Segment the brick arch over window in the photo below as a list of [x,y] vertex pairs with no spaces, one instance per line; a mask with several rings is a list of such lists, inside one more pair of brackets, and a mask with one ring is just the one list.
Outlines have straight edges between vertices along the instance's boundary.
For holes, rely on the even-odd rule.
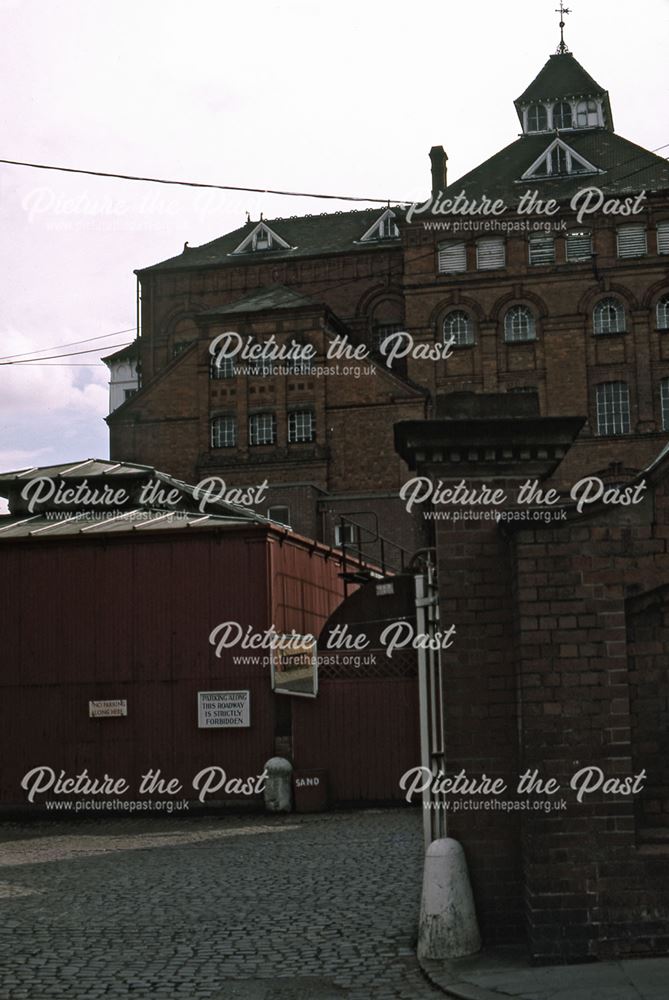
[[509,307],[513,305],[525,305],[530,309],[534,316],[538,331],[539,324],[548,316],[548,309],[544,300],[538,296],[525,290],[521,290],[519,296],[511,292],[497,300],[490,313],[490,319],[495,322],[502,322]]
[[190,348],[193,344],[197,343],[200,337],[200,331],[192,315],[187,316],[183,316],[175,321],[172,325],[172,329],[168,334],[166,339],[167,355],[167,363],[169,363],[186,349]]
[[197,326],[197,316],[203,311],[212,307],[204,303],[197,303],[191,302],[186,310],[182,305],[176,305],[156,324],[159,330],[168,337],[172,334],[179,323],[185,320],[193,321]]
[[635,310],[639,308],[639,302],[632,292],[626,287],[622,285],[612,283],[605,288],[600,286],[592,288],[583,295],[577,305],[577,313],[584,313],[590,317],[595,306],[598,300],[613,297],[622,299],[626,311]]
[[399,303],[403,316],[404,304],[404,299],[401,288],[393,284],[377,284],[362,295],[356,307],[355,314],[356,318],[371,318],[377,306],[381,303],[387,300]]
[[651,285],[646,291],[640,303],[642,309],[648,309],[651,313],[655,313],[659,301],[669,294],[669,280],[665,277]]
[[476,323],[470,312],[459,306],[446,309],[437,328],[437,338],[445,342],[451,338],[456,346],[474,346],[476,342]]
[[461,310],[469,314],[475,326],[478,326],[481,322],[485,321],[485,312],[478,302],[468,297],[457,295],[450,295],[439,303],[431,312],[429,317],[428,324],[431,329],[439,330],[447,313],[456,310]]
[[592,329],[593,333],[601,335],[627,332],[629,328],[628,319],[628,310],[624,301],[618,295],[607,295],[595,301],[592,312]]

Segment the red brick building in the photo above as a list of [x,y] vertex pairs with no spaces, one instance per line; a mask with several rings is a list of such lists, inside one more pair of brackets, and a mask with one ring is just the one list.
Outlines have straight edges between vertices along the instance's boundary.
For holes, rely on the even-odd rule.
[[[523,135],[458,181],[448,184],[444,149],[431,149],[433,199],[424,206],[343,212],[251,222],[205,245],[139,271],[141,325],[139,347],[141,389],[110,415],[111,457],[153,464],[191,482],[212,474],[234,484],[268,480],[271,515],[324,542],[335,542],[336,514],[347,513],[362,525],[365,542],[380,529],[410,550],[421,543],[422,534],[409,523],[394,498],[407,470],[392,449],[392,426],[396,421],[429,416],[438,393],[456,390],[538,392],[542,415],[580,414],[587,418],[579,442],[560,471],[565,483],[591,470],[619,479],[647,465],[666,439],[669,417],[669,168],[665,160],[615,134],[609,95],[566,50],[551,58],[516,103]],[[311,344],[316,352],[313,362],[276,375],[264,364],[214,366],[208,349],[214,335],[228,329],[264,344],[272,335],[281,344]],[[372,352],[358,374],[321,374],[332,339],[343,334]],[[410,332],[414,349],[390,368],[376,352],[386,335],[400,328]],[[449,357],[435,361],[416,355],[447,341]],[[604,203],[597,208],[598,194],[578,195],[591,187],[601,190]]]
[[[487,944],[526,941],[533,959],[549,962],[582,961],[669,951],[669,698],[667,589],[669,585],[669,455],[666,449],[643,473],[639,503],[624,505],[598,503],[579,512],[572,503],[559,518],[545,519],[546,509],[533,504],[519,512],[513,502],[520,482],[528,477],[546,480],[558,466],[580,429],[581,418],[537,416],[533,399],[484,394],[444,399],[439,419],[403,424],[396,429],[398,450],[416,472],[450,486],[461,479],[465,453],[470,488],[487,484],[508,493],[507,520],[486,517],[487,510],[470,504],[463,518],[436,521],[440,621],[457,623],[456,641],[443,658],[443,773],[503,780],[508,790],[501,797],[472,795],[467,808],[446,812],[447,833],[461,842],[466,852],[482,936]],[[519,777],[527,772],[560,785],[554,793],[516,794]]]

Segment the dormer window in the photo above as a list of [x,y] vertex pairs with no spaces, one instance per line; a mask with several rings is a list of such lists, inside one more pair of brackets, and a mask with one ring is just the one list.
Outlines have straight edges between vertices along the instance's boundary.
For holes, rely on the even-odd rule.
[[528,132],[539,132],[548,130],[548,116],[546,108],[543,104],[533,104],[528,111]]
[[264,222],[260,222],[255,227],[244,239],[232,253],[237,254],[284,249],[291,249],[290,245],[284,240]]
[[572,128],[573,118],[572,108],[570,104],[566,102],[560,102],[555,105],[553,113],[553,124],[555,129],[559,130]]
[[578,128],[588,128],[600,126],[600,120],[597,102],[592,100],[582,101],[578,102],[576,109],[576,120]]
[[360,238],[360,242],[370,242],[374,241],[395,239],[399,237],[400,233],[395,220],[396,218],[395,213],[392,209],[388,208]]
[[556,138],[522,176],[522,180],[533,178],[537,179],[549,177],[557,177],[600,172],[597,168],[574,150],[560,138]]

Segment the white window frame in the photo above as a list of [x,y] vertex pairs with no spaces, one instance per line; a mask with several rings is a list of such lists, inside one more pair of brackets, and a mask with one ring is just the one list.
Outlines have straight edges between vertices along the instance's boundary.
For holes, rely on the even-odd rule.
[[269,250],[284,249],[288,250],[292,247],[262,220],[254,228],[233,251],[231,255],[236,255],[251,252],[261,252]]
[[[566,175],[578,174],[579,175],[604,173],[574,150],[562,139],[557,137],[550,144],[528,168],[522,176],[520,180],[535,179],[545,179],[554,175],[566,176],[554,170],[554,163],[553,154],[556,149],[560,149],[564,154],[567,168]],[[581,169],[575,169],[576,164]]]
[[342,528],[347,537],[345,543],[346,547],[353,547],[359,550],[360,544],[360,533],[357,525],[346,523],[342,527],[341,523],[337,523],[334,530],[335,540],[335,546],[339,548],[343,547],[342,532]]
[[660,393],[661,415],[662,430],[669,430],[669,378],[665,377],[660,380]]
[[237,419],[235,415],[227,414],[221,414],[212,418],[210,424],[210,445],[212,449],[225,448],[233,448],[237,447]]
[[[276,523],[281,524],[287,527],[290,527],[290,508],[284,504],[278,504],[272,506],[267,509],[267,518]],[[285,511],[286,515],[285,519],[277,516],[272,512]]]
[[621,436],[631,432],[631,413],[629,387],[625,381],[611,381],[596,385],[596,402],[597,436]]
[[662,221],[657,223],[656,231],[657,247],[657,251],[658,255],[665,255],[669,254],[669,220],[667,221]]
[[[549,125],[549,117],[548,110],[542,102],[535,102],[528,107],[527,114],[527,120],[528,132],[537,133],[548,131]],[[543,113],[544,126],[539,126],[539,120]],[[532,124],[532,117],[534,113],[537,122]]]
[[530,235],[528,243],[528,258],[530,266],[550,265],[555,264],[556,257],[555,242],[555,237],[543,233],[539,233]]
[[467,272],[467,250],[465,242],[460,240],[451,240],[440,243],[437,248],[438,273],[443,274],[450,274]]
[[475,343],[475,338],[474,325],[471,316],[465,311],[461,309],[453,309],[447,313],[443,320],[442,329],[442,338],[444,343],[451,343],[456,347],[473,346]]
[[210,380],[217,380],[234,378],[236,374],[235,367],[235,363],[233,357],[224,357],[219,364],[215,355],[211,360],[210,369]]
[[577,128],[592,128],[597,127],[601,124],[599,106],[597,101],[592,99],[577,101],[575,112],[575,122]]
[[359,242],[372,242],[380,240],[389,240],[399,238],[400,234],[399,228],[396,222],[397,215],[391,208],[387,208],[382,214],[369,228],[360,238]]
[[[555,129],[558,130],[572,129],[574,121],[574,111],[570,102],[566,101],[559,101],[554,105],[553,112],[553,124]],[[559,118],[564,118],[560,111],[564,108],[568,109],[569,124],[567,125],[557,123]]]
[[272,412],[261,412],[249,414],[249,446],[267,446],[276,444],[276,415]]
[[[575,262],[591,260],[593,256],[593,238],[592,231],[588,230],[575,230],[567,233],[565,239],[565,257],[567,262]],[[583,253],[581,248],[585,246],[587,240],[587,253]]]
[[309,443],[315,441],[316,435],[316,428],[315,415],[313,409],[302,409],[298,410],[291,410],[288,414],[288,443]]
[[[626,310],[623,302],[613,296],[609,296],[596,303],[593,312],[593,334],[598,335],[604,335],[621,334],[627,332]],[[611,321],[611,310],[615,310],[615,319]]]
[[393,333],[402,332],[405,330],[405,324],[399,322],[395,323],[378,323],[373,326],[371,339],[372,343],[372,349],[381,355],[381,346],[385,339]]
[[658,330],[669,330],[669,294],[664,294],[658,301],[656,307],[656,325]]
[[[530,308],[523,304],[515,304],[507,309],[504,319],[504,339],[506,343],[519,343],[530,342],[536,340],[536,324],[534,316]],[[516,322],[515,317],[523,316],[523,322],[526,327],[526,332],[520,329],[519,323]]]
[[617,255],[619,259],[630,259],[639,258],[647,255],[648,250],[647,243],[647,231],[644,223],[635,223],[618,227],[617,232]]
[[476,258],[477,270],[499,270],[506,267],[506,243],[504,237],[487,237],[478,240],[476,246]]

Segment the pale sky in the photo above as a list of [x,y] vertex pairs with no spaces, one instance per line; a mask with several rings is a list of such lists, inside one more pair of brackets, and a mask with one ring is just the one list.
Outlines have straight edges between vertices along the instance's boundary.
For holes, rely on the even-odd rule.
[[[429,192],[429,147],[443,143],[449,156],[449,179],[453,180],[517,137],[519,127],[513,104],[559,43],[557,0],[447,2],[443,0],[338,0],[248,0],[243,4],[221,0],[0,0],[0,58],[3,71],[0,153],[2,158],[187,180],[399,199],[424,199]],[[192,190],[64,174],[0,165],[1,274],[0,323],[3,357],[78,341],[135,326],[135,270],[179,253],[185,240],[196,246],[244,223],[246,210],[255,218],[345,209],[348,203]],[[108,370],[98,357],[133,338],[122,334],[100,342],[99,353],[62,359],[82,366],[0,365],[0,470],[107,455]],[[666,59],[669,0],[641,0],[633,6],[614,0],[574,0],[565,37],[573,54],[611,95],[616,132],[652,150],[669,142]]]

